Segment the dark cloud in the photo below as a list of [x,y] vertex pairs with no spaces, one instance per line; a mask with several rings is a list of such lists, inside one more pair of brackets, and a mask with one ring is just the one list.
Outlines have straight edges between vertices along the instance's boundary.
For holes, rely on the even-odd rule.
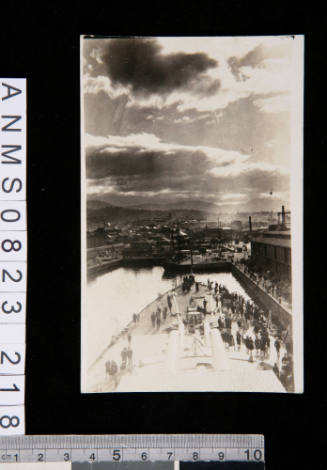
[[276,192],[285,191],[289,190],[289,176],[285,174],[280,174],[278,171],[274,170],[269,171],[258,168],[251,169],[253,170],[243,172],[238,175],[227,177],[214,177],[208,184],[208,189],[213,189],[218,187],[220,191],[231,192],[243,192],[256,194],[262,192],[267,192],[268,190],[272,190]]
[[248,66],[254,68],[260,68],[264,67],[263,62],[265,59],[272,58],[276,58],[288,56],[290,53],[290,49],[289,44],[285,42],[280,44],[279,46],[271,47],[265,46],[262,44],[258,45],[257,47],[250,51],[244,56],[240,58],[233,56],[228,59],[228,64],[231,70],[237,81],[246,81],[249,77],[240,70],[243,67]]
[[96,179],[110,176],[116,179],[127,176],[131,179],[135,176],[136,180],[141,174],[144,180],[152,180],[158,177],[190,175],[201,173],[210,168],[211,164],[204,153],[199,151],[176,150],[168,153],[163,151],[155,150],[147,150],[137,147],[130,147],[127,149],[117,149],[117,151],[112,150],[100,149],[94,151],[88,152],[86,161],[87,177]]
[[102,136],[115,135],[126,136],[130,134],[139,134],[144,133],[154,134],[163,141],[170,141],[187,145],[206,145],[208,142],[208,129],[205,123],[206,119],[210,118],[215,119],[211,112],[205,112],[194,109],[183,112],[177,110],[179,102],[165,106],[159,110],[153,106],[139,106],[136,104],[127,106],[128,99],[126,95],[122,95],[116,98],[111,98],[105,91],[101,91],[93,94],[86,94],[84,97],[84,118],[85,132],[95,136]]
[[96,136],[100,135],[104,136],[109,135],[125,135],[124,129],[128,128],[128,124],[129,120],[126,114],[128,111],[126,107],[128,100],[127,95],[123,94],[116,98],[110,98],[105,91],[102,90],[95,94],[85,94],[84,99],[84,110],[85,108],[84,118],[85,132]]
[[[132,92],[143,95],[150,94],[170,93],[175,90],[189,89],[193,93],[201,95],[209,95],[215,93],[220,86],[219,81],[211,79],[204,74],[207,70],[218,65],[217,61],[211,58],[206,53],[186,53],[182,52],[171,54],[162,55],[160,43],[153,39],[123,39],[112,39],[103,43],[101,52],[96,52],[98,47],[96,43],[90,45],[84,50],[86,59],[90,65],[89,72],[95,76],[106,71],[113,84],[120,84],[131,87]],[[102,63],[95,59],[96,54],[101,57]]]
[[246,98],[242,98],[229,104],[216,118],[213,112],[210,126],[202,121],[187,125],[189,132],[182,135],[182,129],[187,126],[179,125],[178,143],[190,145],[194,144],[198,141],[202,142],[209,146],[218,147],[227,150],[235,150],[247,155],[251,155],[254,161],[268,161],[274,164],[287,165],[289,161],[290,149],[290,115],[288,112],[272,113],[266,113],[261,111],[255,103],[257,100],[277,96],[273,93],[264,95],[254,94]]
[[[165,174],[163,175],[153,175],[151,178],[144,175],[135,175],[132,177],[125,177],[113,178],[112,181],[115,187],[123,193],[130,192],[140,193],[153,192],[167,190],[180,193],[186,190],[195,190],[199,188],[205,189],[205,179],[203,175],[204,174],[198,175],[193,174],[191,175]],[[149,195],[149,201],[152,196],[153,195]]]
[[237,81],[244,81],[250,78],[240,70],[242,67],[249,66],[253,68],[259,67],[260,69],[262,66],[262,62],[266,57],[265,53],[265,49],[262,45],[258,45],[256,48],[250,51],[244,56],[240,58],[233,56],[228,59],[228,64],[231,70]]
[[[201,151],[191,151],[187,149],[178,149],[168,154],[163,150],[145,150],[140,147],[135,146],[127,149],[113,149],[109,151],[104,148],[90,151],[87,157],[87,176],[92,179],[91,183],[93,187],[101,187],[104,193],[106,185],[120,194],[132,192],[146,199],[146,192],[156,192],[164,190],[174,193],[183,194],[192,192],[199,194],[208,199],[215,195],[219,199],[220,194],[237,193],[256,194],[270,190],[275,191],[287,191],[289,187],[289,175],[280,174],[277,170],[257,167],[249,167],[237,174],[231,174],[227,176],[216,175],[210,171],[213,167],[218,167]],[[226,162],[222,162],[221,168],[226,168]],[[150,202],[152,197],[150,193],[148,197]],[[235,162],[228,163],[233,167]]]
[[236,58],[238,57],[233,56],[228,59],[228,61],[227,61],[232,73],[238,82],[239,81],[244,81],[248,79],[249,77],[245,74],[241,72],[240,68],[243,66],[241,59]]
[[[126,106],[127,98],[125,94],[112,100],[104,91],[96,94],[86,94],[85,99],[85,129],[87,133],[97,136],[140,134],[144,132],[156,135],[161,141],[172,142],[181,145],[211,146],[229,150],[235,150],[248,155],[252,155],[255,160],[264,161],[269,161],[284,165],[289,161],[290,143],[290,116],[288,112],[278,113],[263,113],[256,104],[257,100],[276,96],[272,93],[264,95],[254,94],[231,103],[218,114],[210,111],[200,111],[196,109],[190,109],[186,111],[178,111],[178,103],[163,107],[159,110],[152,106]],[[277,143],[270,146],[270,142]]]
[[[289,191],[289,179],[288,175],[282,175],[275,171],[264,171],[260,169],[254,169],[250,172],[245,172],[238,175],[230,176],[228,178],[215,176],[209,173],[203,172],[196,174],[154,174],[151,178],[147,175],[138,174],[132,175],[114,175],[101,181],[96,179],[91,182],[93,186],[101,186],[104,195],[106,192],[105,186],[110,186],[110,194],[111,202],[119,204],[124,203],[132,203],[140,202],[149,204],[160,201],[165,202],[188,198],[198,198],[200,193],[200,198],[206,200],[214,202],[225,201],[224,196],[231,193],[242,194],[250,198],[258,197],[259,194],[266,193],[271,190],[275,192]],[[162,195],[158,194],[162,190],[167,191]],[[265,208],[265,202],[263,201],[261,208]],[[157,192],[157,196],[152,195]],[[133,193],[132,196],[127,193]]]
[[220,88],[221,84],[219,80],[214,80],[209,77],[208,77],[203,76],[200,80],[194,80],[194,81],[190,83],[190,88],[194,94],[196,94],[200,96],[200,97],[204,97],[214,95]]
[[[209,77],[207,71],[218,63],[203,53],[190,54],[186,53],[163,54],[160,44],[152,39],[109,39],[85,41],[85,66],[88,76],[95,77],[101,76],[100,80],[89,79],[90,86],[84,96],[85,122],[85,131],[93,136],[128,136],[146,133],[156,136],[160,145],[153,140],[154,149],[141,148],[142,139],[127,139],[125,147],[123,139],[108,138],[113,147],[87,148],[86,168],[90,192],[95,195],[101,193],[113,198],[113,202],[131,204],[138,201],[145,204],[159,197],[161,201],[200,197],[206,200],[225,204],[229,194],[240,194],[253,199],[270,191],[283,193],[289,190],[289,176],[272,169],[276,165],[288,166],[290,151],[290,118],[287,112],[263,112],[260,103],[276,94],[258,95],[254,90],[252,95],[232,102],[223,109],[215,111],[201,111],[195,108],[183,110],[182,101],[157,108],[151,99],[146,106],[137,103],[137,97],[151,94],[167,94],[175,90],[186,90],[200,97],[214,95],[220,87],[219,82]],[[279,48],[270,49],[261,45],[242,57],[230,57],[228,63],[237,80],[246,80],[243,67],[259,68],[264,66],[264,59],[285,56],[289,48],[289,44]],[[214,166],[203,148],[199,150],[200,146],[215,147],[251,156],[247,161],[249,165],[239,165],[240,172],[236,175],[237,161],[221,163],[221,172],[211,172]],[[112,92],[101,91],[108,81],[105,75],[111,79]],[[123,85],[128,88],[128,94],[117,85]],[[265,208],[265,200],[260,201],[259,207]],[[229,164],[234,171],[227,172]],[[130,94],[137,96],[132,101]],[[193,152],[191,146],[197,146]],[[268,161],[272,166],[263,163]],[[172,144],[164,146],[164,142]]]

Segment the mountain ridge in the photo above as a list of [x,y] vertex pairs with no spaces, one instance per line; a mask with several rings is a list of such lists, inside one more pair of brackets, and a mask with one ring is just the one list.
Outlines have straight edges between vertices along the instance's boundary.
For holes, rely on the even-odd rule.
[[227,203],[222,206],[218,206],[217,204],[201,200],[192,199],[185,201],[176,201],[170,202],[158,201],[126,205],[114,204],[101,198],[97,199],[94,197],[87,201],[88,210],[93,210],[109,208],[116,208],[116,210],[128,210],[152,212],[162,212],[166,213],[180,211],[196,211],[206,216],[209,215],[216,218],[224,214],[235,215],[238,213],[244,213],[253,214],[259,212],[264,212],[271,211],[276,212],[281,210],[282,205],[284,205],[286,210],[289,210],[289,203],[280,199],[266,200],[263,207],[262,199],[254,198],[245,203],[237,204],[229,204]]

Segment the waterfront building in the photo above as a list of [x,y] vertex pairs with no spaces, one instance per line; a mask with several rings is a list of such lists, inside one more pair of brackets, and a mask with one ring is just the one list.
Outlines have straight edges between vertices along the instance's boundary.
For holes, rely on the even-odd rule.
[[142,242],[134,242],[130,243],[130,247],[123,249],[122,252],[123,258],[127,259],[136,258],[147,258],[152,256],[152,245],[148,243],[144,242],[140,241]]
[[279,279],[284,280],[291,281],[292,276],[291,271],[291,237],[289,229],[280,231],[275,230],[271,231],[263,232],[260,236],[252,239],[251,242],[251,257],[258,262],[265,262],[269,268]]
[[102,246],[108,244],[108,239],[107,234],[103,227],[99,227],[95,230],[87,232],[87,248],[94,248],[100,246]]

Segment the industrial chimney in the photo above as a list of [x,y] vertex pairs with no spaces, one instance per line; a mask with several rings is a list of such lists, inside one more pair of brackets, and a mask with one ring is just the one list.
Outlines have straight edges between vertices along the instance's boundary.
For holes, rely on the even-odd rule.
[[285,226],[286,219],[285,216],[285,208],[283,204],[282,209],[282,225]]
[[251,216],[249,216],[249,231],[252,232],[252,223]]

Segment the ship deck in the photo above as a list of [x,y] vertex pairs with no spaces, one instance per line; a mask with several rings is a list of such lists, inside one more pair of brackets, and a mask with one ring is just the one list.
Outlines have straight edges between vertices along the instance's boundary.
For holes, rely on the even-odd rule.
[[[203,346],[195,356],[193,349],[193,337],[185,334],[183,351],[177,359],[175,370],[170,370],[167,366],[166,358],[169,345],[169,332],[176,323],[176,316],[167,314],[167,320],[161,322],[160,328],[153,328],[151,320],[151,313],[156,311],[159,306],[162,310],[167,304],[167,292],[153,301],[142,310],[139,315],[139,321],[135,324],[131,322],[115,343],[108,347],[92,366],[88,370],[87,388],[86,392],[153,392],[172,391],[273,392],[284,393],[285,389],[272,370],[273,365],[277,360],[275,349],[271,347],[270,356],[263,361],[257,360],[250,362],[248,352],[243,344],[238,352],[234,347],[226,348],[223,344],[219,332],[220,344],[219,354],[224,366],[218,370],[213,367],[213,360],[211,351]],[[195,302],[200,306],[205,298],[208,303],[208,310],[212,310],[215,305],[212,295],[207,286],[200,284],[198,293],[193,285],[190,292],[183,292],[181,286],[171,290],[170,294],[174,293],[176,301],[173,302],[173,311],[185,312],[190,303],[191,296],[195,298]],[[133,369],[123,371],[118,374],[118,386],[113,386],[112,381],[105,375],[105,363],[109,360],[114,360],[120,366],[122,349],[128,345],[128,334],[131,338],[131,345],[133,352]],[[211,315],[213,325],[217,319],[217,315]]]

